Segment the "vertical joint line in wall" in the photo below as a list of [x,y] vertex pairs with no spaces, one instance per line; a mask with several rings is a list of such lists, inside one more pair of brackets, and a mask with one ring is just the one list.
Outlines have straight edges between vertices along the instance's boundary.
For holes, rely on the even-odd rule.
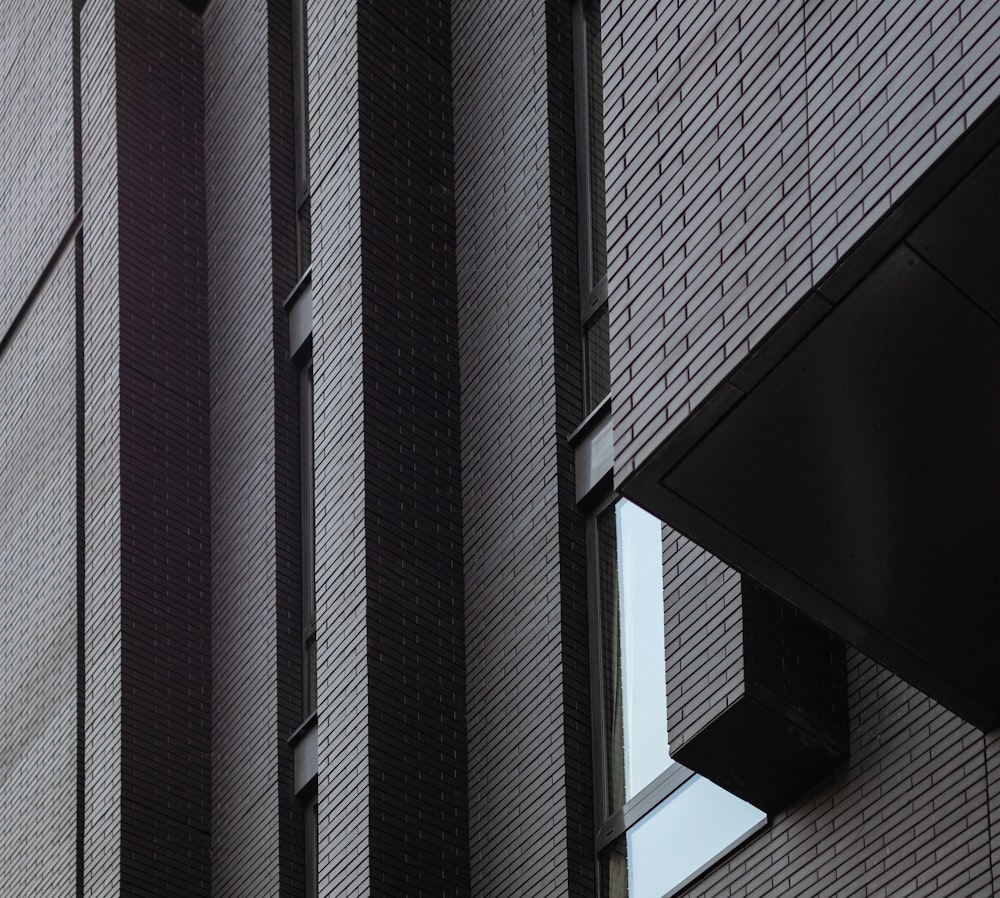
[[73,247],[75,271],[75,382],[76,538],[76,766],[76,812],[75,879],[77,898],[84,897],[85,807],[85,597],[85,555],[84,356],[84,271],[83,236],[80,221],[83,197],[82,150],[82,94],[80,17],[83,0],[74,0],[72,10],[73,193],[77,224]]
[[75,314],[76,444],[76,583],[77,711],[77,746],[76,881],[78,898],[84,898],[84,868],[85,776],[85,684],[85,520],[84,391],[83,237],[82,230],[76,234],[75,249],[75,269],[76,291]]
[[807,203],[807,222],[809,246],[809,257],[810,275],[814,271],[815,257],[813,222],[812,174],[811,159],[811,121],[809,105],[809,76],[807,26],[807,6],[808,0],[802,0],[803,70],[805,117],[805,133],[807,162],[806,169]]

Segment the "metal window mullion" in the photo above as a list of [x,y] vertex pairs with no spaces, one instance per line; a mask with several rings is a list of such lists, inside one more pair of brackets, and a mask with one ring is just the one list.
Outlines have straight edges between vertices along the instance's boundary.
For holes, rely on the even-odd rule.
[[581,322],[584,328],[605,309],[608,301],[608,293],[607,276],[605,275],[592,289],[581,304]]
[[308,662],[310,648],[315,645],[316,625],[315,581],[315,529],[314,484],[313,395],[313,366],[310,358],[300,371],[300,434],[301,504],[302,580],[302,655],[304,704],[307,712],[314,710],[312,701],[315,690],[312,680],[312,670]]
[[667,799],[696,776],[694,772],[675,762],[638,794],[628,801],[622,809],[604,821],[597,834],[597,849],[599,853],[636,825],[646,816],[655,810]]
[[594,797],[595,801],[595,830],[599,832],[608,816],[606,726],[604,716],[604,677],[602,651],[603,641],[601,610],[599,540],[597,520],[600,510],[587,517],[586,526],[587,576],[588,582],[588,613],[592,623],[589,629],[591,670],[591,716],[593,736],[592,740]]

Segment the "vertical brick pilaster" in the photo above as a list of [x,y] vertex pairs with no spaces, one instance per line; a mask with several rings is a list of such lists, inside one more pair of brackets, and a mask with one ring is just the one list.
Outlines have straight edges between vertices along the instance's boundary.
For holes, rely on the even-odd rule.
[[459,265],[459,329],[461,354],[468,688],[470,841],[473,894],[583,895],[592,892],[594,861],[585,588],[582,527],[572,495],[570,450],[564,439],[582,417],[572,86],[572,44],[568,2],[491,4],[454,3],[457,246]]
[[86,559],[85,696],[89,728],[85,742],[85,845],[84,886],[86,895],[113,896],[121,895],[122,774],[121,637],[122,523],[120,461],[121,433],[119,359],[120,354],[118,301],[119,277],[117,195],[118,191],[115,37],[113,0],[90,0],[81,13],[81,83],[84,199],[88,209],[84,251],[85,425],[85,485],[88,497],[85,520]]
[[451,112],[449,4],[430,0],[416,4],[342,3],[310,6],[310,89],[314,98],[311,123],[316,407],[320,868],[322,894],[468,894],[462,549]]
[[160,3],[88,2],[81,23],[85,231],[86,448],[87,625],[86,630],[88,735],[86,747],[86,888],[91,895],[210,894],[210,725],[208,353],[202,143],[201,20],[180,5],[164,0]]
[[357,4],[352,0],[341,0],[308,6],[311,176],[313,244],[316,508],[319,810],[321,894],[367,894],[370,872],[370,853],[367,825],[369,808],[366,641],[366,605],[364,511],[364,441],[363,426],[360,169],[358,102],[356,91],[343,87],[358,84]]
[[358,6],[362,277],[366,577],[371,876],[371,894],[468,894],[466,739],[458,341],[455,283],[450,3],[439,0],[386,3],[367,0]]
[[299,895],[302,887],[301,812],[293,796],[293,758],[286,739],[302,720],[301,680],[300,565],[297,379],[289,354],[287,315],[281,305],[295,283],[292,165],[290,3],[285,0],[213,2],[204,17],[206,102],[205,129],[209,316],[211,383],[212,492],[213,774],[212,780],[213,896]]

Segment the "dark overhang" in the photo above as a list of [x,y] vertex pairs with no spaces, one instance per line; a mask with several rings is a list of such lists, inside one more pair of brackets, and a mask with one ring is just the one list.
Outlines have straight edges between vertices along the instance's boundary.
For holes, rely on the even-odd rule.
[[765,341],[623,488],[623,492],[732,564],[753,575],[795,605],[981,728],[990,729],[1000,720],[1000,667],[997,551],[1000,546],[1000,290],[997,280],[1000,251],[1000,111],[990,110]]

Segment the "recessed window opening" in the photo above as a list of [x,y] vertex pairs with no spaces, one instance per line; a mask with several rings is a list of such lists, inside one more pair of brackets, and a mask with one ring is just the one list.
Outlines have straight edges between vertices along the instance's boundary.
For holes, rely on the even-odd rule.
[[665,633],[663,601],[662,522],[627,500],[607,501],[588,521],[588,554],[591,588],[592,652],[594,659],[595,767],[598,773],[597,804],[597,841],[600,894],[606,898],[662,898],[679,890],[766,823],[766,814],[670,759],[667,723]]
[[603,119],[603,89],[600,20],[600,7],[597,0],[576,0],[573,6],[575,121],[578,222],[577,227],[584,372],[584,417],[596,408],[610,391],[609,339]]
[[306,0],[292,0],[293,101],[294,123],[295,179],[294,196],[296,224],[297,267],[299,275],[303,275],[311,263],[311,231],[308,84],[308,50]]

